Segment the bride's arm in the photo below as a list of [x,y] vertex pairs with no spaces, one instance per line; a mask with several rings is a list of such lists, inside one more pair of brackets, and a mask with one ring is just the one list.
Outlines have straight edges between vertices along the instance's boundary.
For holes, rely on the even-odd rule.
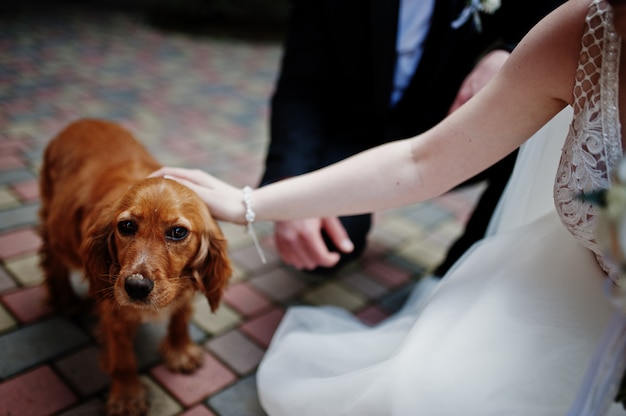
[[[570,102],[584,20],[589,0],[571,0],[541,22],[523,39],[500,72],[489,85],[467,103],[431,130],[412,138],[382,145],[315,172],[275,183],[256,190],[252,193],[252,204],[257,221],[278,220],[364,213],[410,204],[437,196],[491,165],[515,149]],[[203,172],[166,168],[157,173],[183,178],[207,203],[217,218],[240,223],[244,222],[244,208],[241,202],[241,191]]]

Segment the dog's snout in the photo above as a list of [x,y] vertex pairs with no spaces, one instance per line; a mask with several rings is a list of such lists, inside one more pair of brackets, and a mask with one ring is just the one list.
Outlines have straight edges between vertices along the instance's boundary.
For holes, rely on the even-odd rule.
[[140,274],[135,274],[130,276],[125,280],[124,285],[125,290],[128,295],[133,299],[138,300],[142,300],[146,299],[151,292],[154,286],[154,283],[151,279],[145,278]]

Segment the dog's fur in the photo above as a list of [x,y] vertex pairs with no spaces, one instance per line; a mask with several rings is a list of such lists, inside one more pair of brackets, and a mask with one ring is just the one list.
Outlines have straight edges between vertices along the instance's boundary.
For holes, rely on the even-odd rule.
[[213,311],[217,308],[231,273],[225,239],[206,206],[195,193],[172,179],[146,177],[161,166],[128,131],[113,123],[100,120],[80,120],[70,125],[51,141],[46,149],[40,179],[42,206],[40,213],[42,244],[40,252],[49,302],[58,309],[66,311],[76,307],[80,301],[73,291],[69,278],[70,269],[82,269],[89,284],[89,297],[94,301],[99,320],[99,335],[102,346],[101,365],[112,378],[106,412],[110,415],[144,415],[148,408],[146,393],[138,378],[136,361],[133,350],[133,336],[139,323],[166,313],[170,316],[169,330],[160,347],[164,362],[172,371],[191,372],[202,364],[203,350],[191,341],[188,332],[188,322],[192,313],[192,299],[196,290],[204,293]]

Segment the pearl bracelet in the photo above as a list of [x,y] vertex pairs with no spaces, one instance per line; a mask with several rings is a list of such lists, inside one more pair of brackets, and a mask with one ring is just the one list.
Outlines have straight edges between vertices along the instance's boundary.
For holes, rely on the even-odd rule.
[[243,202],[245,209],[245,219],[247,223],[247,232],[251,237],[260,258],[263,264],[266,264],[266,259],[255,232],[253,226],[256,216],[252,208],[251,198],[252,188],[249,186],[245,186],[243,189]]

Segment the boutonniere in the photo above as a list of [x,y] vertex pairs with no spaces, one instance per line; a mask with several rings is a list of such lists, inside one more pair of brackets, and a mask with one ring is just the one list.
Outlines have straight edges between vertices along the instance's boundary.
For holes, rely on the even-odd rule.
[[452,29],[457,29],[464,25],[472,17],[476,29],[478,32],[482,32],[482,24],[480,16],[480,13],[491,14],[495,13],[500,8],[501,4],[501,0],[468,0],[465,7],[457,18],[451,24]]

